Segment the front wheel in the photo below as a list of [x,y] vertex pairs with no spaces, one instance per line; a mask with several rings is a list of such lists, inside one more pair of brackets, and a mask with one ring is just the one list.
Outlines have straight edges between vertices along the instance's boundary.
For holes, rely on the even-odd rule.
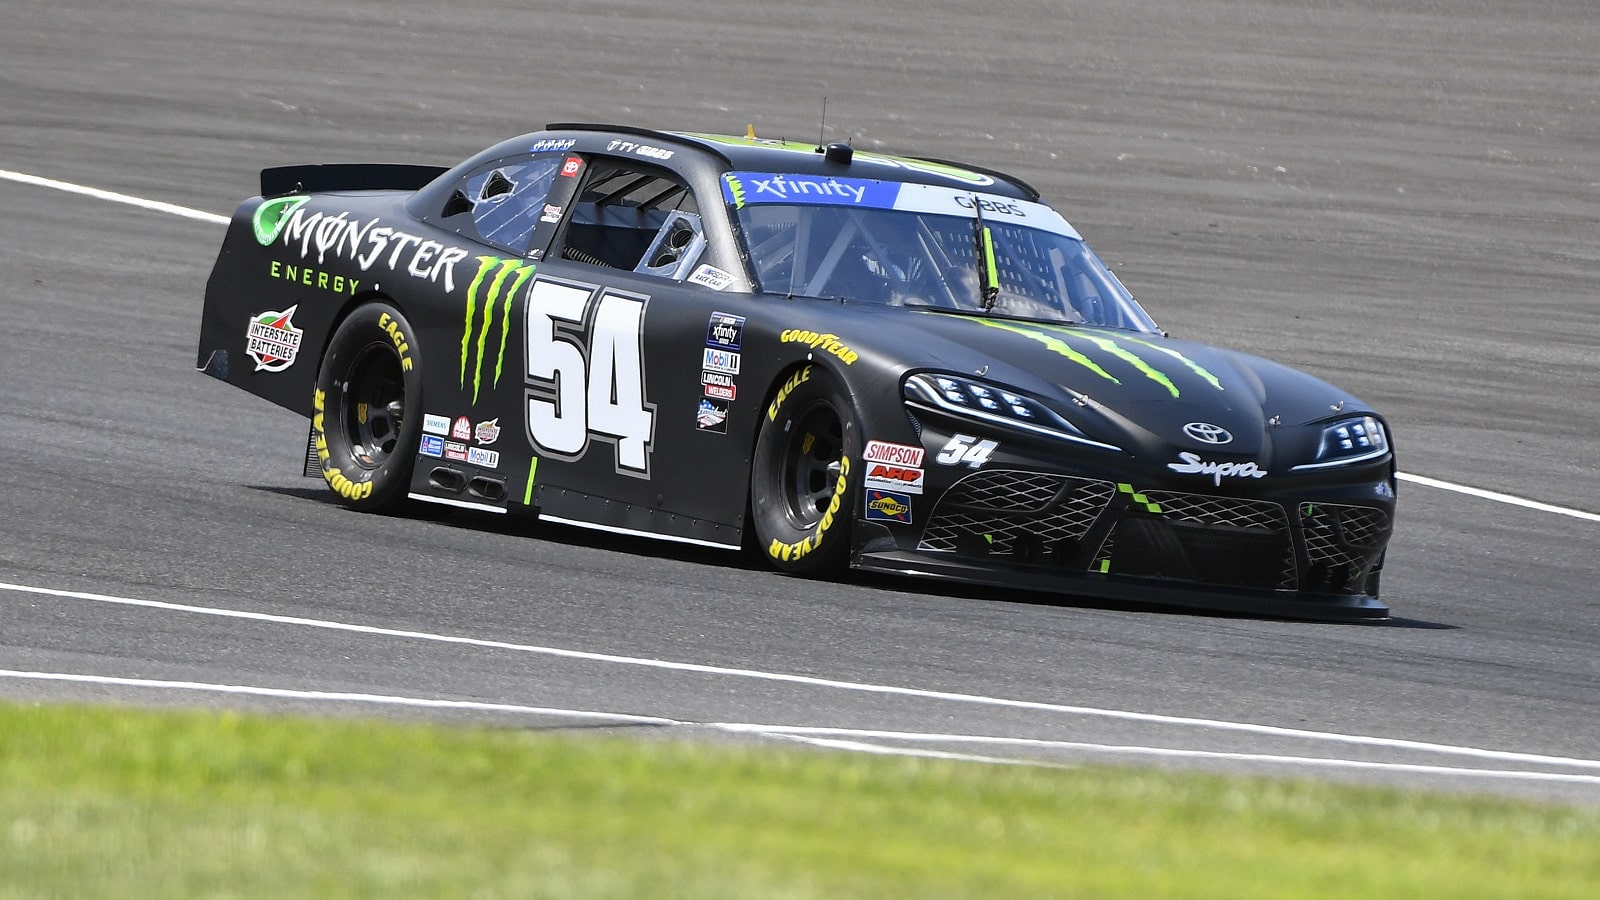
[[355,310],[338,327],[328,345],[318,374],[313,401],[313,438],[326,482],[348,507],[370,512],[395,508],[406,496],[421,435],[421,374],[411,336],[416,334],[397,308],[385,303],[372,303]]
[[814,364],[791,372],[764,413],[757,439],[751,472],[752,524],[758,544],[770,562],[781,570],[809,576],[832,575],[842,571],[848,558],[852,517],[860,478],[851,461],[860,454],[860,434],[847,393],[830,372]]

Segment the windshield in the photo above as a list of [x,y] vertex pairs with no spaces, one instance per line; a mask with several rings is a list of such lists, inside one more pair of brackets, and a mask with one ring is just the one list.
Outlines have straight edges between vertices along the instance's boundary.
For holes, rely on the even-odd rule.
[[[762,293],[850,300],[895,306],[922,307],[1045,321],[1077,323],[1151,332],[1159,330],[1122,285],[1064,219],[1043,204],[937,186],[859,179],[741,172],[724,175],[724,193],[741,225],[755,282]],[[977,230],[979,215],[991,234],[998,292],[987,302],[979,276]]]

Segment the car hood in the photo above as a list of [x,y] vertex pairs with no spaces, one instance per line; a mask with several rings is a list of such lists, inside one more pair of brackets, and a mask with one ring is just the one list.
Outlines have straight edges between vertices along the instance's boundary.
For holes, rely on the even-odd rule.
[[[1313,376],[1260,357],[1160,335],[1105,328],[1049,324],[1010,319],[903,310],[899,314],[914,316],[921,336],[915,365],[1012,386],[1049,400],[1091,436],[1117,444],[1135,455],[1170,455],[1174,448],[1261,459],[1271,455],[1272,434],[1281,426],[1307,425],[1344,413],[1371,412],[1353,396]],[[1184,426],[1195,422],[1227,430],[1232,439],[1224,446],[1196,439]]]

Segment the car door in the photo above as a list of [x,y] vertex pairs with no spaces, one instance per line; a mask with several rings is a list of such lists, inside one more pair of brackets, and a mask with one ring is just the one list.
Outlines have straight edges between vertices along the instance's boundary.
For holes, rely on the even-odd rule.
[[527,441],[539,463],[535,489],[541,514],[549,518],[727,546],[737,546],[744,505],[749,430],[760,396],[738,397],[744,312],[754,300],[749,293],[726,293],[728,265],[707,239],[701,204],[721,199],[695,190],[689,179],[654,156],[570,153],[556,179],[570,181],[571,190],[551,193],[559,220],[546,245],[531,247],[530,256],[542,259],[528,286],[524,308],[523,422]]

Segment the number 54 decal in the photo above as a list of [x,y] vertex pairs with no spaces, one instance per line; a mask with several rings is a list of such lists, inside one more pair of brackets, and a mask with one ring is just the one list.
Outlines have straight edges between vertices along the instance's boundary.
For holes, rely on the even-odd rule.
[[649,479],[649,458],[652,444],[655,404],[646,401],[642,325],[648,297],[587,284],[540,278],[530,287],[526,307],[526,425],[531,444],[545,456],[571,460],[583,457],[592,438],[615,444],[617,472]]
[[991,440],[981,440],[973,436],[958,433],[942,447],[936,458],[937,463],[949,466],[964,464],[973,469],[979,468],[988,462],[991,454],[998,448],[998,442]]

